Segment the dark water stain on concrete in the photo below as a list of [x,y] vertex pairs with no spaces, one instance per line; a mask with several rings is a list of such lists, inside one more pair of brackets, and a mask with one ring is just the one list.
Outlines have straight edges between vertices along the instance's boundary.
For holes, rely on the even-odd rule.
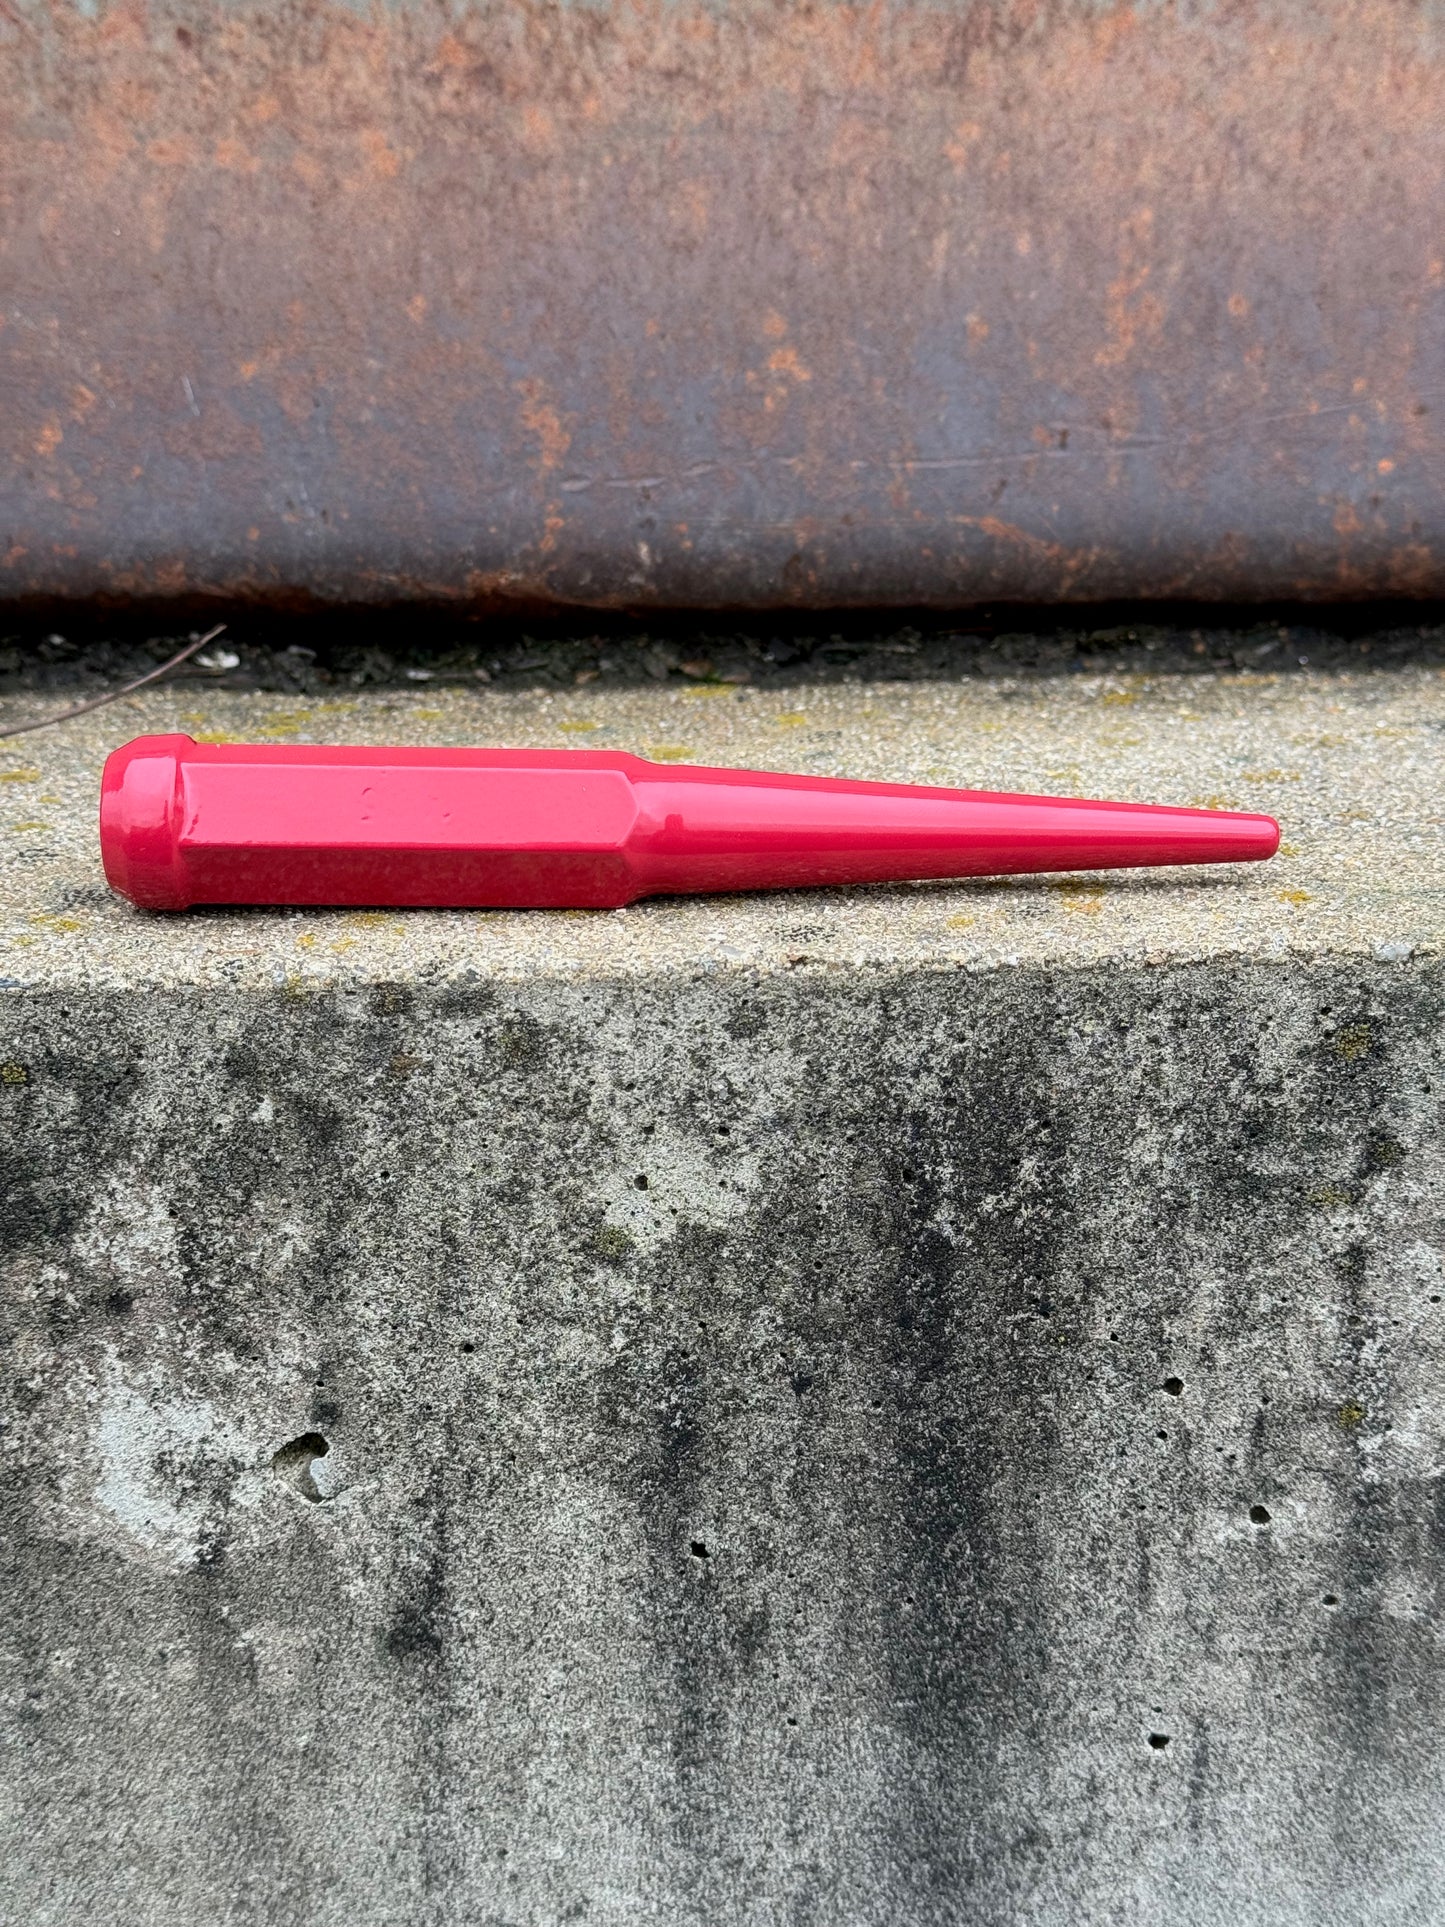
[[[1324,1867],[1363,1919],[1374,1890],[1433,1892],[1439,1697],[1431,1642],[1444,1530],[1431,1415],[1440,1362],[1445,985],[1436,966],[800,977],[692,986],[491,987],[485,999],[416,990],[397,1003],[238,996],[219,1025],[195,997],[86,997],[0,1010],[0,1055],[34,1067],[4,1223],[4,1582],[23,1687],[11,1710],[29,1828],[13,1874],[22,1895],[115,1880],[115,1828],[147,1843],[147,1893],[198,1921],[223,1885],[243,1920],[410,1918],[785,1919],[820,1927],[1105,1918],[1126,1869],[1149,1914],[1202,1924],[1298,1915]],[[319,1504],[272,1473],[272,1455],[315,1431],[347,1458],[342,1495]],[[638,1212],[623,1248],[597,1249],[623,1185]],[[100,1821],[82,1836],[68,1822],[82,1784]]]

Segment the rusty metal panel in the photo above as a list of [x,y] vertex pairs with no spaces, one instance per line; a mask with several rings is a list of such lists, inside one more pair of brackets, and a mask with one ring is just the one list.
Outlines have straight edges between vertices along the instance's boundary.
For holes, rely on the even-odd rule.
[[1445,581],[1445,8],[1433,0],[525,0],[0,0],[0,597],[210,595],[293,603],[438,598],[474,604],[745,606],[1167,596],[1441,594]]

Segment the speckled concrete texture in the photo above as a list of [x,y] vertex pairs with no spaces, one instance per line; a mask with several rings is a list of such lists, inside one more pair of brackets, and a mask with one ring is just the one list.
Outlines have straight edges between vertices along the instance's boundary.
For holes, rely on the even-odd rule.
[[[9,1927],[743,1927],[1391,1927],[1439,1921],[1445,1871],[1445,973],[1437,873],[1445,680],[1410,670],[1376,680],[825,690],[790,712],[756,694],[418,699],[392,694],[341,712],[243,696],[190,716],[174,694],[6,747],[0,1179],[0,1919]],[[1294,855],[1243,873],[649,905],[605,916],[141,917],[103,897],[89,822],[99,758],[129,732],[175,725],[229,733],[602,742],[704,758],[1189,800],[1212,795],[1277,809]]]
[[[1360,675],[1147,677],[838,686],[783,693],[710,683],[648,692],[378,694],[326,701],[158,691],[75,722],[0,745],[0,974],[26,984],[426,980],[472,970],[496,978],[558,973],[646,975],[700,966],[778,968],[801,957],[823,963],[987,966],[1014,961],[1073,967],[1105,961],[1430,953],[1445,944],[1445,672],[1435,667]],[[1266,867],[648,903],[614,913],[202,914],[169,922],[142,916],[111,899],[99,869],[94,816],[100,768],[109,749],[140,732],[173,729],[234,740],[568,744],[623,748],[655,757],[854,776],[1268,810],[1282,821],[1284,851]],[[14,721],[42,714],[55,699],[30,696],[3,705]]]

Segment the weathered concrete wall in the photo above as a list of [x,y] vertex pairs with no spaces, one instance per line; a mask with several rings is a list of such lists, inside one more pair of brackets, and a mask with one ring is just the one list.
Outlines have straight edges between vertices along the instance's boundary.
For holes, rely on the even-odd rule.
[[[171,688],[0,747],[0,1745],[0,1921],[13,1927],[904,1927],[1438,1927],[1445,1881],[1444,1445],[1445,678],[1424,665],[1395,675],[1112,677],[827,689],[360,693],[317,701]],[[216,737],[594,744],[696,760],[1271,809],[1284,823],[1281,858],[1241,869],[645,904],[618,915],[138,915],[104,893],[95,851],[95,787],[105,749],[133,732],[180,727]],[[34,692],[8,705],[17,722],[56,700]]]
[[500,984],[462,973],[420,984],[160,993],[15,990],[0,1003],[4,1161],[4,1918],[41,1924],[720,1923],[1310,1923],[1438,1921],[1445,1873],[1441,1613],[1445,1447],[1445,966],[1334,960],[1157,968],[797,970]]

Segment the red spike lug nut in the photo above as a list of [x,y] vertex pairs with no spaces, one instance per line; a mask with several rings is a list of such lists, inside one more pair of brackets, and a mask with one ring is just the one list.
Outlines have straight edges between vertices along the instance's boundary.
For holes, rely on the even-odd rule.
[[1279,826],[1268,816],[650,763],[623,752],[203,744],[178,734],[139,738],[109,756],[102,779],[101,842],[106,876],[115,890],[143,908],[177,910],[200,904],[458,907],[617,907],[644,896],[1265,859],[1278,849]]

